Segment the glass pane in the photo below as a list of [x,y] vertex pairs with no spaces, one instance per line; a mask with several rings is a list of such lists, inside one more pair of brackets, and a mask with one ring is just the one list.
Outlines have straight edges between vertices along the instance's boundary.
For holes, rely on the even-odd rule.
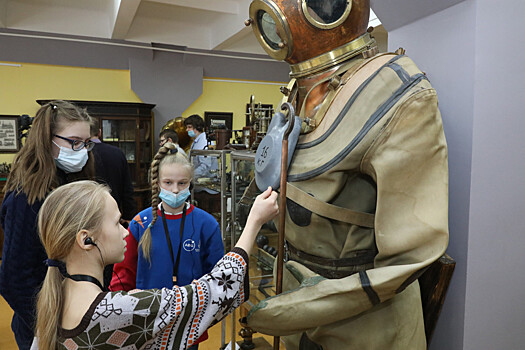
[[281,39],[278,35],[275,22],[271,15],[264,11],[260,10],[257,14],[257,23],[263,37],[266,42],[272,49],[276,50],[280,49],[278,45],[281,41]]
[[123,141],[134,142],[136,137],[135,134],[135,125],[136,125],[134,120],[125,120],[103,119],[102,122],[102,141],[109,142]]
[[304,0],[307,5],[308,11],[311,17],[318,22],[324,24],[329,24],[335,22],[342,17],[345,12],[345,10],[348,5],[346,0],[334,0],[330,1],[322,0]]
[[[250,297],[249,302],[244,306],[248,309],[262,300],[275,294],[275,284],[273,278],[273,268],[278,246],[278,233],[272,220],[264,225],[258,233],[252,254],[250,257]],[[235,238],[237,241],[245,225],[249,213],[255,199],[260,192],[253,182],[254,176],[255,165],[253,161],[235,160],[236,176],[232,181],[235,185],[235,196],[232,200],[235,206],[235,216],[229,225],[234,231]],[[227,235],[231,235],[231,231],[227,231]]]
[[151,128],[151,122],[147,120],[139,120],[139,137],[141,157],[141,162],[146,164],[149,166],[152,160],[152,151]]

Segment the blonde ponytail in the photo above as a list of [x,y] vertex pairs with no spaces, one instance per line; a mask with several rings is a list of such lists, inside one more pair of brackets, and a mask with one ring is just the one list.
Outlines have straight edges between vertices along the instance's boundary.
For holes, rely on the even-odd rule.
[[38,317],[36,325],[38,340],[38,346],[39,350],[55,350],[57,347],[57,332],[60,320],[59,315],[62,315],[62,313],[64,294],[62,283],[64,279],[59,271],[59,269],[55,267],[49,267],[40,292],[38,297],[37,308]]
[[[75,242],[77,233],[83,229],[93,232],[95,238],[101,227],[105,210],[99,206],[109,194],[107,186],[90,181],[78,181],[60,187],[52,192],[44,202],[38,214],[38,229],[41,240],[49,259],[63,262],[71,251]],[[38,339],[38,349],[43,350],[57,350],[57,339],[58,329],[63,311],[64,295],[63,277],[60,268],[54,266],[48,268],[41,290],[38,295],[36,332]]]

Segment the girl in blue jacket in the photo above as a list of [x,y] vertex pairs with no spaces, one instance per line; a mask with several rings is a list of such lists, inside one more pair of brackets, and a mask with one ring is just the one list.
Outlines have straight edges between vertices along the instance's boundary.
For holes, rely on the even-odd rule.
[[190,186],[193,175],[193,167],[186,157],[177,151],[176,144],[167,143],[160,148],[151,165],[152,191],[152,207],[138,213],[127,228],[131,234],[126,238],[128,248],[123,262],[115,265],[114,269],[115,273],[111,285],[111,290],[123,290],[159,288],[171,288],[175,285],[186,285],[208,273],[224,254],[224,249],[219,225],[213,216],[185,201],[190,195]]

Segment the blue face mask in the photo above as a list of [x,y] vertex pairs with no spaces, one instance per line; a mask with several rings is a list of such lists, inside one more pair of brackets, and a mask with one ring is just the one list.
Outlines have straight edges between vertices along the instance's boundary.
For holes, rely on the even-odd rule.
[[164,190],[166,189],[161,188],[161,193],[160,191],[159,197],[165,204],[172,208],[177,208],[181,206],[186,200],[190,195],[190,192],[189,187],[185,189],[176,194],[170,191]]
[[190,130],[189,132],[188,130],[188,136],[192,138],[193,138],[197,135],[195,135],[195,131],[194,130]]

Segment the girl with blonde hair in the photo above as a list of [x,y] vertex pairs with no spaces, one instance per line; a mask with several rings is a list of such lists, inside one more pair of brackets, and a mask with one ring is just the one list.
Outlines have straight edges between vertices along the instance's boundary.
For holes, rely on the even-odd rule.
[[63,101],[52,101],[45,104],[37,111],[25,144],[15,157],[4,190],[5,194],[0,213],[0,220],[5,236],[0,273],[0,293],[8,303],[14,312],[11,326],[19,349],[29,349],[34,336],[35,300],[37,290],[44,278],[46,271],[43,260],[47,257],[36,232],[36,218],[43,201],[50,191],[59,186],[78,179],[92,179],[94,175],[93,159],[90,150],[94,147],[90,140],[90,129],[91,117],[83,110],[70,103]]
[[[167,141],[158,151],[151,165],[152,206],[138,213],[130,223],[128,229],[131,233],[126,239],[128,248],[123,262],[114,266],[115,273],[111,285],[111,290],[124,290],[156,288],[171,288],[174,284],[185,285],[209,272],[224,254],[224,249],[219,224],[213,216],[186,201],[190,195],[191,181],[193,177],[193,166],[184,154],[179,152],[176,144]],[[202,341],[208,337],[206,333],[201,340]],[[192,350],[197,348],[196,344]]]
[[103,292],[102,285],[104,266],[122,261],[126,250],[126,238],[129,232],[120,225],[120,213],[117,205],[105,186],[89,181],[79,181],[58,188],[49,195],[39,212],[38,227],[42,242],[49,258],[45,261],[49,267],[39,296],[37,310],[37,334],[32,349],[48,350],[61,349],[113,349],[118,348],[153,349],[187,349],[210,326],[219,321],[248,298],[248,258],[260,227],[278,214],[277,194],[269,188],[256,199],[247,221],[244,231],[234,249],[220,260],[209,273],[187,286],[147,290]]

